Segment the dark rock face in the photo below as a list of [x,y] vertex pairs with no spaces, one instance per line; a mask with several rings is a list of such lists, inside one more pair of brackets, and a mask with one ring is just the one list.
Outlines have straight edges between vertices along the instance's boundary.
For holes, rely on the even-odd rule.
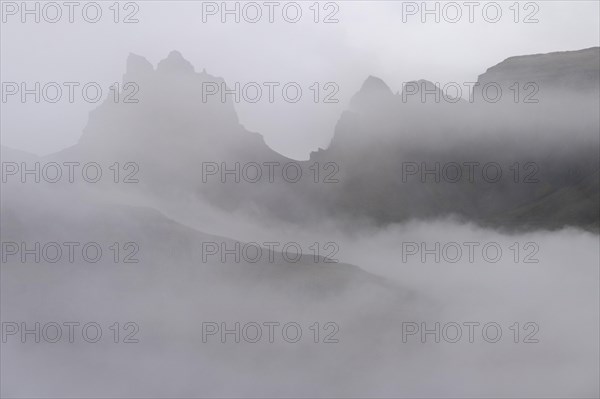
[[576,51],[571,51],[511,57],[492,67],[478,77],[478,82],[481,86],[491,82],[496,82],[507,89],[516,82],[521,84],[534,83],[539,86],[540,93],[561,91],[567,93],[572,92],[593,94],[597,97],[600,86],[600,76],[599,72],[600,58],[600,48],[595,47]]
[[[389,96],[386,84],[370,77],[357,97],[363,102],[353,101],[351,111],[342,115],[329,148],[312,154],[311,160],[323,162],[329,158],[340,162],[343,179],[329,199],[332,212],[366,215],[383,223],[410,219],[458,215],[478,223],[515,228],[535,227],[556,228],[568,225],[582,226],[597,230],[600,213],[598,174],[599,123],[598,86],[600,71],[599,48],[511,58],[491,68],[479,77],[479,87],[492,82],[504,90],[504,97],[496,103],[484,102],[475,94],[474,103],[445,101],[440,92],[441,102],[425,101],[418,95],[402,102],[401,95]],[[454,183],[444,172],[444,166],[476,163],[483,166],[492,162],[501,166],[503,176],[498,182],[487,182],[479,173],[473,183],[464,178]],[[522,91],[530,81],[537,85],[537,102],[523,102],[523,93],[516,103],[509,87],[517,83]],[[431,82],[420,80],[412,83],[434,94],[438,88]],[[407,164],[418,171],[404,182]],[[529,169],[530,180],[515,171],[525,166]],[[370,87],[371,99],[366,98],[364,87]],[[437,168],[438,172],[426,174],[421,172]],[[464,166],[460,169],[464,177],[468,168]]]

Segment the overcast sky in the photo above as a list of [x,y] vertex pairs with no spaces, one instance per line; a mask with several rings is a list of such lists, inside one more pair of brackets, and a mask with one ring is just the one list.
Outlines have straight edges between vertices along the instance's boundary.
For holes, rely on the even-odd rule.
[[[455,24],[444,19],[444,2],[440,6],[440,22],[436,23],[431,14],[423,24],[419,10],[412,16],[410,5],[389,1],[320,2],[319,23],[314,22],[313,1],[299,2],[303,17],[296,23],[285,22],[282,13],[284,2],[274,10],[274,23],[268,23],[268,7],[262,6],[263,17],[256,23],[234,22],[232,15],[222,24],[219,13],[206,16],[208,22],[203,22],[203,2],[146,1],[137,2],[137,24],[113,23],[112,1],[100,2],[103,13],[99,22],[92,24],[82,18],[82,6],[75,9],[73,23],[68,23],[68,8],[62,7],[63,16],[57,23],[33,22],[33,15],[23,24],[19,13],[12,15],[12,5],[20,6],[20,2],[2,2],[3,18],[1,33],[1,82],[99,82],[107,91],[111,83],[121,81],[127,56],[131,52],[145,56],[154,66],[172,50],[179,50],[196,68],[224,78],[231,87],[236,82],[298,82],[304,91],[301,101],[292,105],[276,95],[273,105],[264,99],[256,104],[242,102],[236,105],[240,119],[247,129],[261,133],[272,148],[292,158],[306,159],[310,151],[327,146],[338,118],[367,76],[374,75],[383,78],[394,91],[401,90],[403,82],[424,78],[439,83],[473,81],[488,68],[513,55],[518,55],[582,49],[599,45],[599,1],[550,1],[520,2],[517,24],[513,1],[497,2],[503,12],[498,22],[490,23],[483,16],[483,2],[473,10],[473,23],[469,22],[469,9],[460,1],[462,16]],[[89,111],[96,107],[78,97],[73,105],[64,99],[55,104],[27,102],[23,104],[13,98],[2,104],[2,145],[45,155],[76,143],[87,120]],[[339,86],[338,103],[314,103],[309,87],[314,83],[334,82]],[[119,21],[136,9],[123,1],[119,15]],[[456,10],[448,6],[445,10],[447,19],[455,18]],[[488,6],[486,18],[495,19],[495,6]],[[338,23],[322,23],[323,18],[331,14]],[[294,8],[289,6],[287,17],[294,18]],[[47,18],[54,18],[55,11],[47,8]],[[255,9],[247,8],[249,19],[254,17]],[[523,23],[528,16],[538,23]],[[94,17],[94,9],[88,9],[88,16]]]

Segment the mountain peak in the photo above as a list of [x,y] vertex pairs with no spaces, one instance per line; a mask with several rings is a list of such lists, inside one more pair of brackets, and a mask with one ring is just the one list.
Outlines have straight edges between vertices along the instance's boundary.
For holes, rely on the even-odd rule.
[[351,108],[356,109],[363,109],[366,107],[370,108],[374,106],[377,107],[383,103],[387,102],[387,100],[393,98],[393,93],[391,90],[383,80],[374,76],[369,76],[365,81],[357,94],[355,94],[351,101]]
[[194,68],[192,64],[187,60],[183,56],[179,51],[174,50],[170,52],[166,59],[159,62],[157,69],[158,72],[165,73],[194,73]]
[[155,71],[152,65],[147,59],[142,56],[133,53],[129,53],[126,63],[126,74],[136,75],[139,74],[144,74],[149,73]]
[[392,92],[388,85],[381,79],[377,77],[370,75],[365,81],[362,86],[359,93],[367,93],[384,92],[387,94],[392,94]]

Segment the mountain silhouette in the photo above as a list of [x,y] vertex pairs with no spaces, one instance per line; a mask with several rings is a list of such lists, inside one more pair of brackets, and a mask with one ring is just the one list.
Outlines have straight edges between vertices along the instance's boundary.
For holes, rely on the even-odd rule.
[[[496,103],[469,103],[449,97],[432,107],[428,101],[405,101],[378,77],[368,77],[338,122],[330,146],[312,154],[309,161],[296,163],[308,174],[300,182],[291,184],[276,173],[273,181],[262,179],[252,184],[222,183],[219,177],[208,183],[202,181],[202,167],[207,162],[228,165],[273,162],[283,165],[293,161],[270,149],[260,134],[248,131],[240,124],[232,101],[217,95],[206,96],[206,86],[226,85],[224,79],[203,71],[199,73],[179,52],[173,51],[154,68],[144,57],[130,54],[123,82],[135,82],[139,88],[136,103],[114,103],[108,99],[92,112],[78,144],[50,157],[54,159],[80,159],[136,160],[145,178],[138,188],[150,195],[165,197],[193,196],[228,210],[249,209],[300,222],[325,216],[346,218],[356,216],[369,218],[381,223],[456,215],[477,223],[514,228],[542,227],[551,228],[574,225],[597,230],[599,217],[598,172],[598,98],[589,94],[598,92],[599,48],[585,50],[508,58],[479,76],[479,84],[497,82],[504,86],[518,82],[536,82],[546,95],[536,104],[513,103],[507,100]],[[501,180],[491,183],[482,179],[480,173],[473,181],[426,178],[414,173],[409,181],[403,181],[407,163],[436,169],[436,165],[475,163],[479,165],[498,164],[504,174]],[[316,184],[310,180],[309,169],[316,163],[337,165],[339,184]],[[410,81],[432,92],[441,90],[429,80]],[[532,183],[524,181],[527,173],[533,173]]]

